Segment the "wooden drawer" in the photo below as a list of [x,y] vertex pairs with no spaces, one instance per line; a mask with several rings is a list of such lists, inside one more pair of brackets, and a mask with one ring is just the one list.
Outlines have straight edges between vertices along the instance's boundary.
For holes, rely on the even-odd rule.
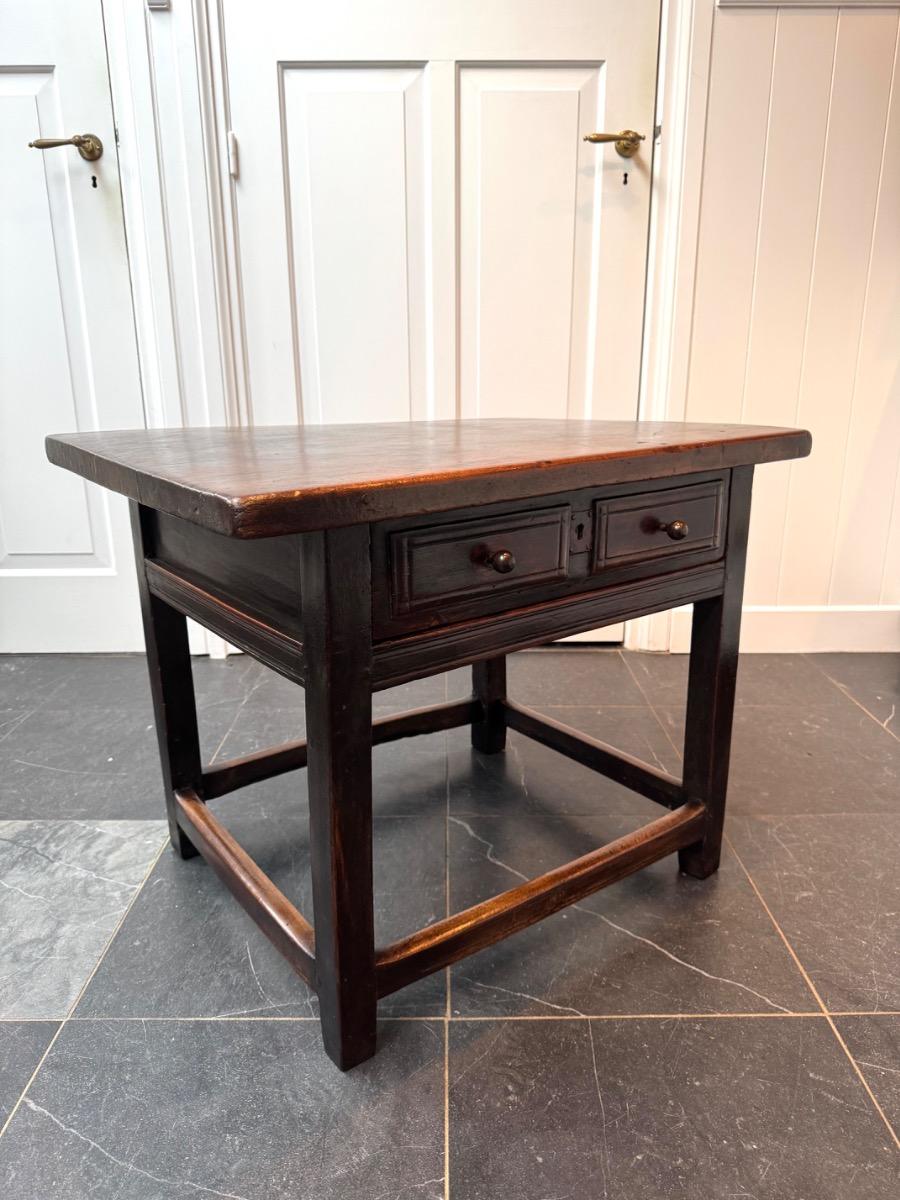
[[568,563],[570,505],[566,504],[462,521],[417,527],[391,533],[389,541],[391,572],[391,611],[396,617],[538,584],[543,585],[566,579]]
[[660,559],[670,560],[690,553],[721,550],[723,545],[725,509],[724,500],[725,482],[719,479],[707,482],[596,501],[594,506],[592,572]]

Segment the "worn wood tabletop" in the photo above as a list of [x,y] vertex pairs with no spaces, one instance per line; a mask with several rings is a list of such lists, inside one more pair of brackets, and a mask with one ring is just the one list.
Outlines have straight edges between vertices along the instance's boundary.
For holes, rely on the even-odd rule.
[[275,426],[250,429],[209,428],[97,432],[47,437],[49,460],[142,503],[226,535],[251,538],[306,531],[553,493],[557,491],[800,457],[810,453],[810,436],[805,430],[719,424],[517,419],[477,419],[473,420],[317,426]]

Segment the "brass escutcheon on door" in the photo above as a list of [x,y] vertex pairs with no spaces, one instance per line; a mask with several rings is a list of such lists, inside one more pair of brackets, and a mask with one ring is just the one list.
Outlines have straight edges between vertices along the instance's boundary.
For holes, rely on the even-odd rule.
[[609,133],[595,132],[584,135],[584,141],[596,144],[614,142],[616,151],[621,156],[627,158],[633,157],[640,148],[640,142],[644,141],[646,136],[631,130],[625,130],[615,133]]
[[41,150],[71,145],[77,148],[82,158],[88,161],[95,161],[100,158],[103,152],[103,146],[100,138],[93,134],[87,133],[82,135],[74,135],[68,138],[39,138],[29,143],[29,147]]

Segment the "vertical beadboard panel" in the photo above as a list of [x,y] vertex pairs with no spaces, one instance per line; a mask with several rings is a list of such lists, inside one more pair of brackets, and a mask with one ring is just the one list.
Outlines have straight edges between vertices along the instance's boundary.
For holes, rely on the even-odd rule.
[[[762,200],[759,221],[754,282],[741,420],[752,424],[796,424],[806,325],[838,15],[836,10],[811,12],[785,10],[778,13]],[[778,463],[759,471],[754,488],[754,517],[751,525],[746,596],[749,604],[772,604],[776,602],[790,464]]]
[[708,105],[707,133],[700,218],[690,370],[688,380],[687,419],[698,421],[739,421],[753,285],[756,231],[764,163],[776,14],[773,10],[716,15]]
[[[747,644],[754,649],[875,648],[897,645],[900,614],[881,606],[900,605],[900,222],[900,59],[898,55],[899,6],[889,8],[787,7],[715,10],[690,354],[687,418],[810,427],[814,454],[802,463],[770,465],[759,472],[755,490],[747,585]],[[676,644],[684,632],[676,619]]]
[[[900,460],[900,271],[900,40],[896,40],[889,114],[883,144],[876,217],[869,261],[869,269],[836,536],[829,603],[878,603],[882,601],[882,576],[895,603],[900,597],[900,509],[894,506],[894,491]],[[895,527],[894,550],[891,554],[891,516]]]
[[827,604],[849,426],[895,45],[897,17],[896,11],[840,11],[798,414],[799,422],[813,429],[815,452],[808,460],[792,464],[778,600],[786,605]]

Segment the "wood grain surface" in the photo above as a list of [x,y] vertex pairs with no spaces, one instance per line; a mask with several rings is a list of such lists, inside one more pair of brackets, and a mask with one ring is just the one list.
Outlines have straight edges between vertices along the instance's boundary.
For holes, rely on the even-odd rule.
[[247,538],[274,536],[542,495],[571,488],[625,482],[806,456],[812,443],[808,431],[754,426],[677,423],[483,419],[479,420],[239,429],[136,430],[49,436],[45,444],[50,461],[149,506],[226,535]]

